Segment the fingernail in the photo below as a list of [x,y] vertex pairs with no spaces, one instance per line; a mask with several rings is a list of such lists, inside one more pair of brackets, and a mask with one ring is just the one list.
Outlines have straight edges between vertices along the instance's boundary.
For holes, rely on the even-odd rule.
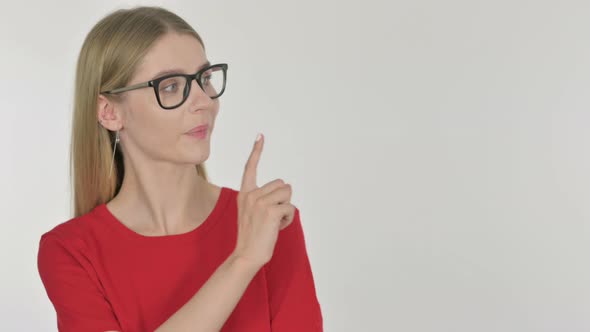
[[259,133],[258,134],[256,138],[256,142],[257,142],[261,139],[262,135],[263,134]]

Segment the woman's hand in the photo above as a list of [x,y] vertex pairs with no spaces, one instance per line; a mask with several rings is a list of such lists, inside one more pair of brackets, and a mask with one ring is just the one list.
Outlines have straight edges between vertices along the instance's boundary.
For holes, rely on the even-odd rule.
[[295,208],[290,202],[292,193],[291,186],[280,179],[274,180],[258,188],[256,183],[257,167],[261,154],[264,140],[264,136],[260,133],[260,139],[256,141],[245,167],[241,187],[237,197],[238,211],[238,233],[236,246],[233,255],[251,263],[260,268],[272,258],[279,231],[288,226],[294,218]]

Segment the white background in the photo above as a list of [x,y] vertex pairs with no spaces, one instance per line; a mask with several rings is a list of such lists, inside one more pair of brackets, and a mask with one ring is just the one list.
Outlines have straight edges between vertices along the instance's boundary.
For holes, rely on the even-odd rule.
[[[228,82],[212,139],[212,152],[206,164],[215,184],[239,188],[244,164],[258,130],[268,138],[259,167],[259,185],[280,177],[293,184],[293,203],[299,206],[326,331],[455,331],[590,331],[590,176],[590,115],[590,4],[586,1],[463,0],[349,1],[192,1],[158,3],[186,18],[203,38],[210,60],[229,63]],[[36,258],[39,235],[70,217],[68,161],[75,62],[85,34],[107,12],[139,2],[58,0],[37,2],[21,1],[2,4],[0,27],[0,72],[1,152],[0,313],[3,331],[56,331],[55,313],[38,276]]]

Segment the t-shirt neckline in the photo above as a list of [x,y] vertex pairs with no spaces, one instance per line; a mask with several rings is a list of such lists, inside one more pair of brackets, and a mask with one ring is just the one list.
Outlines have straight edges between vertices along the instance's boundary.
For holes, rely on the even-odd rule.
[[104,221],[112,225],[120,232],[129,237],[145,241],[163,241],[178,240],[186,238],[193,238],[201,235],[207,232],[214,225],[215,225],[222,215],[231,195],[230,188],[222,186],[219,196],[212,210],[206,218],[200,225],[193,229],[184,233],[168,235],[148,236],[140,234],[129,228],[119,220],[117,218],[108,208],[105,203],[98,205],[95,210],[98,213],[102,216]]

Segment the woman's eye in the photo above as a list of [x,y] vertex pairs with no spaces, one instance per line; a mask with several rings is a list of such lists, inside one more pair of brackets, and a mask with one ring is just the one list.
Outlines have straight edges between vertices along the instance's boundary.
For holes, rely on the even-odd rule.
[[166,92],[174,92],[176,91],[177,85],[176,83],[171,83],[173,84],[170,84],[161,89],[161,91]]
[[211,75],[207,75],[209,76],[205,76],[202,78],[203,84],[207,84],[211,78]]

